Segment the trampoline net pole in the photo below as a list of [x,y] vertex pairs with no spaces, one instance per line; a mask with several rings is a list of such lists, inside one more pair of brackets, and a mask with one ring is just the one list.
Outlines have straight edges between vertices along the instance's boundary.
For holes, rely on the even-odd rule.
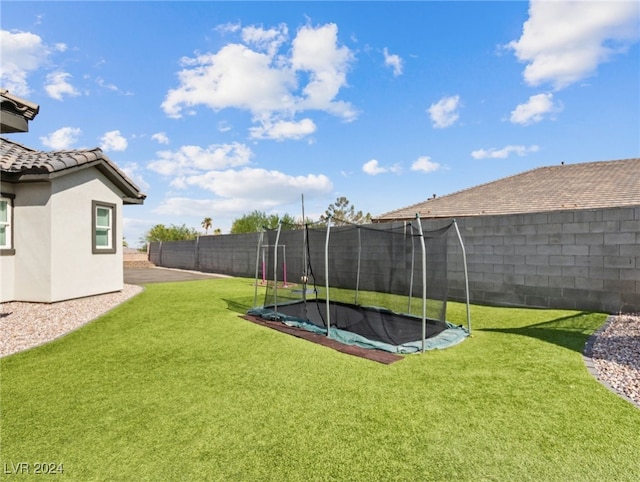
[[329,338],[331,323],[330,315],[330,311],[329,274],[329,244],[331,221],[330,215],[327,219],[327,227],[325,243],[325,271],[326,311],[326,315],[327,335]]
[[283,245],[283,286],[287,288],[287,274],[286,255],[286,245]]
[[276,240],[274,246],[274,261],[273,265],[274,273],[274,310],[277,317],[278,310],[278,284],[277,286],[278,280],[277,272],[278,266],[278,247],[279,239],[281,231],[282,224],[279,222],[276,236]]
[[360,280],[361,264],[361,253],[362,249],[361,242],[361,231],[359,227],[357,228],[358,238],[358,249],[357,272],[356,284],[355,297],[355,304],[358,305],[359,303],[358,297],[359,293]]
[[408,302],[408,306],[407,313],[411,313],[411,307],[413,295],[414,272],[415,262],[415,246],[413,232],[413,227],[410,223],[407,227],[407,224],[405,220],[404,229],[404,235],[406,240],[407,233],[407,229],[409,229],[409,236],[411,243],[411,253],[410,276],[409,285]]
[[419,214],[416,214],[417,224],[418,224],[422,255],[422,352],[426,351],[425,350],[426,328],[426,249],[422,226]]
[[471,323],[470,306],[469,291],[468,272],[466,254],[466,250],[456,221],[454,218],[453,223],[455,228],[462,252],[463,263],[465,280],[465,292],[466,304],[467,326],[467,330],[470,335],[471,333]]
[[258,240],[258,244],[256,258],[255,277],[254,300],[254,304],[253,302],[254,307],[257,307],[258,286],[258,282],[260,259],[260,255],[262,250],[263,256],[262,255],[263,263],[263,278],[264,276],[264,253],[262,249],[263,240],[264,236],[264,229],[259,234]]

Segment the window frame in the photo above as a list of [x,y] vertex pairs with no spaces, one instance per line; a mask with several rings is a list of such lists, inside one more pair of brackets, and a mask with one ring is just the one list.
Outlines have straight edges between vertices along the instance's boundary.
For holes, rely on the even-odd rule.
[[11,255],[15,255],[14,234],[14,204],[15,194],[10,193],[0,192],[0,201],[7,201],[7,220],[5,226],[7,226],[9,230],[5,230],[8,243],[4,246],[0,246],[0,256]]
[[[92,203],[92,213],[91,217],[92,223],[92,227],[91,231],[92,235],[92,254],[113,254],[117,252],[117,242],[116,244],[117,235],[116,231],[117,225],[116,221],[117,209],[117,204],[93,200]],[[110,232],[108,236],[110,240],[110,246],[98,246],[97,242],[98,228],[97,223],[98,219],[97,212],[98,208],[108,209],[110,213],[109,219],[110,223],[108,228]]]

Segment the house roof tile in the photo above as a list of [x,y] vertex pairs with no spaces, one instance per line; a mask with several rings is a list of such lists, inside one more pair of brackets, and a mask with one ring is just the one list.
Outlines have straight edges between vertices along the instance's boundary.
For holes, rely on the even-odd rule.
[[0,117],[0,133],[15,133],[28,131],[28,122],[33,120],[40,110],[38,105],[9,93],[6,88],[0,88],[0,111],[3,113]]
[[108,158],[100,148],[75,150],[64,150],[47,152],[35,150],[5,138],[0,137],[0,168],[3,180],[11,182],[25,182],[51,179],[83,168],[94,167],[100,171],[122,191],[126,203],[142,203],[146,196],[118,167],[115,163]]
[[640,158],[621,160],[559,165],[538,168],[444,196],[435,198],[386,213],[374,218],[377,222],[413,219],[418,213],[421,218],[456,217],[529,213],[581,209],[591,209],[640,205]]

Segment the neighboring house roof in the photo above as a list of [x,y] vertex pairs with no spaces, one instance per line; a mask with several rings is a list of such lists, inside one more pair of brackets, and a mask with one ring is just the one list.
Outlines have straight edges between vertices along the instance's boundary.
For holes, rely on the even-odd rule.
[[640,205],[640,158],[622,160],[571,164],[538,168],[441,197],[435,197],[426,201],[383,214],[374,218],[374,222],[414,219],[418,213],[421,218],[460,217],[527,213],[582,209],[591,209]]
[[46,181],[83,169],[92,167],[98,170],[122,191],[124,204],[142,204],[146,196],[103,152],[100,148],[46,152],[32,149],[15,142],[0,137],[0,165],[3,182],[31,182]]
[[0,88],[0,109],[1,113],[0,120],[0,133],[5,133],[28,132],[28,121],[33,120],[40,110],[38,105],[16,96],[9,93],[7,89]]

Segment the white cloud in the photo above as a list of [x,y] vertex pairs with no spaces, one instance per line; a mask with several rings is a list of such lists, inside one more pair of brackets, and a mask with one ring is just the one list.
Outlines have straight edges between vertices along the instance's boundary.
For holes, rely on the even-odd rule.
[[430,157],[426,156],[421,156],[412,164],[411,169],[413,171],[418,171],[426,173],[434,172],[441,169],[443,167],[438,163],[431,161]]
[[95,79],[96,84],[102,88],[115,92],[121,95],[128,96],[133,96],[134,94],[129,91],[122,91],[116,84],[106,82],[103,78],[99,77]]
[[229,22],[229,23],[219,25],[214,28],[214,30],[221,33],[221,34],[232,33],[238,32],[241,28],[241,24],[239,23],[233,23]]
[[553,97],[552,93],[532,95],[526,103],[518,105],[511,113],[510,119],[512,123],[524,125],[528,125],[534,123],[539,122],[544,119],[546,115],[552,115],[562,110],[563,106],[559,103],[554,103]]
[[371,160],[367,162],[362,166],[362,170],[366,173],[370,175],[375,175],[380,174],[386,172],[386,169],[383,168],[379,166],[379,162],[375,159],[371,159]]
[[287,54],[277,54],[287,39],[287,27],[283,23],[276,28],[248,27],[242,28],[242,37],[245,44],[229,43],[216,52],[182,59],[182,69],[178,74],[179,86],[168,91],[161,106],[169,117],[179,118],[193,107],[204,106],[216,111],[227,108],[235,108],[251,112],[255,123],[261,124],[264,119],[279,119],[272,125],[283,128],[279,134],[272,136],[267,125],[255,126],[254,137],[282,139],[289,133],[293,139],[302,137],[300,130],[306,133],[311,126],[309,121],[299,121],[295,119],[295,114],[308,110],[317,110],[330,113],[348,121],[355,119],[357,113],[350,103],[335,99],[341,88],[347,85],[346,75],[353,58],[352,52],[346,47],[338,45],[336,24],[327,24],[316,28],[307,26],[298,30]]
[[183,59],[182,63],[186,68],[179,72],[180,87],[169,91],[161,107],[168,116],[176,118],[182,117],[182,108],[203,105],[217,111],[226,108],[237,108],[257,113],[293,109],[294,99],[289,90],[295,85],[295,76],[288,70],[275,68],[271,65],[272,59],[267,54],[256,52],[241,44],[228,44],[214,54],[204,54],[192,59]]
[[255,46],[259,50],[265,51],[272,57],[274,56],[283,43],[287,40],[288,34],[288,27],[284,24],[280,24],[277,28],[265,29],[261,27],[249,26],[242,29],[242,39],[246,44]]
[[147,191],[150,187],[149,183],[144,179],[140,168],[136,163],[132,163],[121,167],[122,171],[143,191]]
[[48,136],[40,137],[40,140],[44,146],[54,150],[67,150],[72,148],[82,133],[80,128],[64,127],[49,134]]
[[198,146],[183,146],[176,151],[161,151],[156,154],[160,158],[151,162],[146,166],[153,171],[166,176],[187,175],[195,174],[200,171],[219,170],[231,167],[236,167],[248,164],[253,154],[250,148],[243,144],[237,143],[230,144],[217,144],[202,148]]
[[105,151],[123,151],[127,149],[128,145],[126,138],[122,136],[119,130],[115,130],[113,131],[107,132],[101,137],[100,142],[101,149]]
[[312,194],[327,193],[332,189],[332,184],[327,176],[310,174],[305,176],[293,176],[277,171],[270,171],[259,168],[244,168],[240,170],[209,171],[200,175],[187,176],[184,181],[187,186],[196,186],[212,192],[221,197],[228,198],[263,198],[276,205],[291,201],[299,196],[301,192]]
[[401,173],[401,168],[399,164],[395,164],[391,166],[384,167],[379,164],[378,160],[372,159],[362,166],[362,171],[370,175],[374,176],[376,175],[390,172],[395,173]]
[[460,105],[460,97],[457,95],[453,96],[445,97],[430,106],[428,110],[434,127],[439,128],[449,127],[457,121],[459,117],[457,110]]
[[489,158],[494,159],[506,159],[513,153],[520,157],[522,157],[530,153],[537,152],[540,146],[532,145],[528,147],[520,145],[509,145],[500,149],[492,148],[487,150],[483,149],[476,150],[471,153],[471,156],[475,159],[485,159]]
[[354,57],[352,52],[345,46],[339,47],[337,36],[338,30],[337,25],[332,23],[316,28],[308,26],[301,28],[293,41],[293,49],[291,59],[292,68],[296,71],[307,72],[310,78],[303,90],[305,98],[300,101],[297,107],[299,109],[314,109],[326,111],[339,116],[348,121],[355,119],[356,114],[349,103],[334,100],[341,88],[347,85],[346,74]]
[[153,134],[151,137],[151,139],[156,141],[160,144],[169,144],[169,139],[165,132],[160,132]]
[[245,168],[240,170],[211,171],[199,176],[186,177],[180,180],[186,187],[199,187],[211,192],[217,197],[210,199],[196,199],[185,197],[169,197],[154,211],[160,214],[188,216],[199,216],[211,212],[224,213],[224,218],[233,218],[257,209],[266,211],[285,205],[298,203],[302,192],[306,200],[332,192],[333,186],[328,177],[321,175],[291,176],[278,171],[269,171],[262,169]]
[[232,126],[226,121],[219,121],[217,127],[219,132],[227,132],[231,130],[232,128]]
[[28,96],[30,92],[27,80],[29,73],[38,69],[45,63],[50,51],[38,35],[27,32],[0,30],[0,84],[14,94],[20,96]]
[[393,70],[394,76],[400,76],[403,72],[403,61],[398,55],[394,54],[389,54],[388,49],[385,47],[383,51],[386,66],[390,66]]
[[51,98],[62,101],[64,95],[71,96],[79,96],[80,92],[67,81],[72,77],[70,73],[60,72],[54,72],[47,74],[45,89],[47,93]]
[[281,141],[287,139],[300,139],[316,132],[316,125],[311,119],[306,118],[297,122],[293,121],[278,121],[274,122],[270,120],[263,121],[261,126],[250,128],[250,137],[254,139],[271,139]]
[[638,28],[640,17],[640,4],[636,1],[560,1],[532,0],[529,9],[529,19],[524,23],[521,37],[516,41],[511,42],[506,46],[513,50],[520,61],[527,63],[523,76],[528,85],[536,86],[548,82],[556,89],[561,89],[593,74],[601,63],[608,61],[616,54],[626,52],[629,46],[638,39]]

